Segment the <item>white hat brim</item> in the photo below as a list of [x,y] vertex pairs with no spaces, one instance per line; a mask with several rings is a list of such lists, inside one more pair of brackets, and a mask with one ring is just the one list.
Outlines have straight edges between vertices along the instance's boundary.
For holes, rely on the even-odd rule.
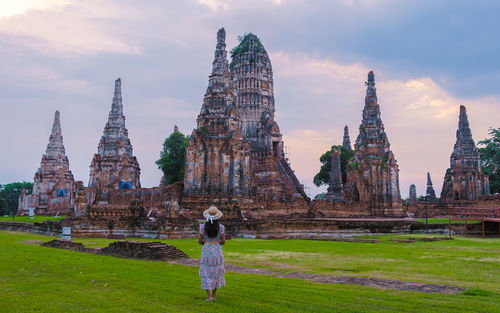
[[208,210],[203,211],[203,215],[205,218],[210,217],[212,217],[213,220],[216,220],[222,217],[223,213],[219,210],[217,208],[217,212],[216,215],[210,215],[209,212],[210,209],[206,209]]

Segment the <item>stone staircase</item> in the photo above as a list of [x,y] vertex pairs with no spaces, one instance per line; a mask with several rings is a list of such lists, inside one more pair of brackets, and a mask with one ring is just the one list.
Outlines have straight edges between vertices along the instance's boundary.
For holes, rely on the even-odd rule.
[[307,195],[304,190],[303,185],[300,183],[295,174],[291,168],[288,162],[283,158],[279,158],[278,163],[280,169],[285,176],[288,180],[295,190],[294,191],[299,194],[308,202],[310,201],[309,197]]

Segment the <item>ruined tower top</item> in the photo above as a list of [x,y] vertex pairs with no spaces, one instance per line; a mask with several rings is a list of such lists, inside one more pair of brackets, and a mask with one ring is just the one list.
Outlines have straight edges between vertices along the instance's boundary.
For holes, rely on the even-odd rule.
[[123,116],[123,122],[124,124],[123,109],[121,91],[121,79],[119,78],[115,80],[114,94],[112,102],[112,108],[110,112],[110,116],[112,113],[115,114],[121,115],[122,118]]
[[373,70],[368,73],[368,80],[364,83],[367,87],[366,92],[365,102],[365,106],[363,112],[363,124],[375,125],[383,128],[383,126],[380,115],[380,108],[378,104],[376,92],[375,81]]
[[265,155],[273,152],[272,142],[281,142],[281,136],[278,125],[274,122],[275,105],[274,98],[273,75],[271,62],[265,49],[258,37],[251,33],[243,36],[238,46],[231,50],[231,54],[232,60],[230,65],[232,88],[235,93],[236,106],[239,114],[243,122],[243,134],[252,147],[253,152]]
[[433,188],[431,179],[430,174],[428,171],[427,176],[427,184],[426,193],[427,201],[434,202],[438,201],[437,200],[435,192]]
[[343,147],[347,149],[348,150],[352,150],[351,145],[349,133],[347,124],[344,128],[343,145]]
[[431,173],[427,172],[427,186],[432,186],[432,183],[431,179],[430,174]]
[[367,85],[366,95],[367,99],[369,97],[376,97],[376,93],[375,80],[373,71],[370,71],[368,74],[368,78],[367,82],[365,82],[366,87]]
[[416,186],[413,184],[411,184],[409,188],[409,205],[416,205],[418,203],[416,190]]
[[[216,48],[214,54],[214,59],[212,65],[212,72],[209,78],[209,82],[207,90],[207,94],[214,93],[229,93],[230,82],[229,69],[227,58],[227,54],[225,40],[226,34],[224,28],[221,28],[217,33],[217,41]],[[205,109],[203,105],[202,110]]]
[[46,149],[45,156],[49,158],[56,159],[58,158],[58,155],[60,155],[64,158],[66,158],[64,145],[63,144],[63,140],[61,127],[60,120],[60,111],[55,111],[54,119],[51,134],[49,138],[49,142]]
[[132,147],[128,136],[128,132],[125,126],[125,117],[123,113],[123,108],[121,92],[121,79],[119,78],[115,81],[114,92],[114,96],[113,96],[111,109],[108,116],[108,120],[106,124],[100,141],[98,147],[98,154],[102,156],[118,156],[125,155],[131,157],[132,155]]
[[198,128],[203,127],[208,132],[208,136],[217,136],[228,131],[230,128],[234,130],[241,128],[241,122],[236,113],[236,109],[234,103],[234,97],[231,88],[229,69],[225,40],[225,31],[222,27],[217,33],[217,41],[212,68],[212,72],[209,77],[209,81],[206,93],[204,97],[203,104],[199,115],[197,121]]
[[340,157],[340,150],[335,148],[332,152],[331,162],[331,166],[329,174],[329,186],[326,194],[325,195],[325,200],[335,202],[342,201],[344,196],[342,180],[342,175]]
[[224,48],[225,50],[225,45],[226,33],[224,28],[220,28],[217,33],[217,48],[224,46],[223,50]]
[[458,126],[458,130],[456,132],[456,142],[452,153],[450,157],[450,164],[452,169],[460,162],[462,166],[476,169],[480,167],[480,158],[479,153],[475,145],[471,132],[469,125],[468,119],[465,106],[461,105],[460,109]]
[[368,140],[375,141],[384,152],[389,152],[389,142],[387,138],[381,118],[380,107],[378,103],[376,92],[375,81],[373,71],[368,72],[368,80],[364,83],[367,87],[365,101],[365,105],[363,111],[363,118],[360,127],[360,132],[355,145],[363,145]]

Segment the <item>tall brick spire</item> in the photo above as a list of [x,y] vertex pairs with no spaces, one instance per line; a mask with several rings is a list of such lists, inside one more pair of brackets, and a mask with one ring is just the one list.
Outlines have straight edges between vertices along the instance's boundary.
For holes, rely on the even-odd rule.
[[[363,117],[362,124],[365,126],[377,126],[383,132],[383,127],[382,121],[380,115],[380,108],[378,104],[375,83],[375,79],[373,71],[368,72],[368,79],[365,85],[367,86],[365,100],[365,106],[363,112]],[[371,137],[382,134],[378,128],[378,131],[369,134],[370,138]]]
[[242,132],[246,141],[251,145],[252,159],[252,167],[257,193],[276,199],[287,199],[302,198],[309,200],[302,186],[284,155],[284,145],[278,123],[274,120],[275,110],[273,73],[269,56],[260,40],[256,35],[249,33],[242,37],[238,46],[231,50],[232,60],[230,64],[231,82],[235,95],[237,111],[242,121]]
[[378,103],[375,84],[375,77],[373,71],[370,71],[365,85],[367,86],[362,120],[359,130],[359,134],[355,143],[354,158],[350,163],[347,169],[347,177],[345,188],[346,200],[353,203],[357,203],[369,207],[373,216],[401,216],[403,212],[400,196],[399,181],[399,171],[397,163],[393,153],[390,149],[390,144],[384,129],[384,126],[381,119],[380,107]]
[[55,111],[54,119],[51,134],[49,138],[49,142],[47,146],[45,156],[51,158],[57,159],[59,153],[63,158],[67,158],[65,154],[65,149],[63,144],[63,140],[61,127],[60,120],[60,111]]
[[23,192],[19,202],[19,214],[27,214],[29,208],[35,208],[36,214],[55,214],[59,211],[62,214],[68,214],[72,209],[72,200],[71,196],[74,182],[74,178],[72,173],[69,168],[69,160],[65,153],[61,128],[60,117],[59,111],[56,111],[54,117],[51,133],[45,154],[42,155],[40,166],[34,176],[34,184],[32,194],[27,194]]
[[343,144],[344,145],[342,146],[348,150],[352,150],[351,145],[350,137],[349,134],[348,127],[347,124],[344,128]]
[[490,193],[489,188],[489,179],[482,171],[480,161],[480,156],[472,137],[465,106],[461,105],[459,116],[458,129],[456,132],[456,142],[454,146],[453,151],[450,157],[450,168],[447,169],[444,180],[441,196],[441,201],[449,202],[453,202],[457,200],[475,200],[481,195],[487,195]]
[[108,121],[105,126],[98,148],[98,153],[102,156],[118,156],[124,154],[129,157],[132,157],[132,146],[128,137],[128,131],[125,126],[125,117],[123,113],[123,108],[121,92],[121,79],[119,78],[115,81],[114,92],[114,96],[113,96],[111,109],[108,116]]
[[197,129],[193,130],[186,148],[186,162],[184,180],[184,194],[214,194],[219,193],[237,195],[248,195],[251,189],[250,164],[250,147],[241,133],[242,123],[234,104],[234,98],[230,83],[225,38],[226,34],[223,27],[217,33],[217,41],[211,75],[209,77],[208,87],[204,97],[202,107],[197,119]]
[[102,189],[107,188],[119,188],[123,189],[140,188],[140,180],[139,182],[140,170],[139,165],[135,156],[133,156],[133,149],[128,135],[128,131],[125,125],[125,117],[123,113],[123,108],[121,90],[121,78],[115,79],[114,90],[114,95],[112,101],[111,109],[108,116],[108,120],[104,128],[103,134],[99,142],[97,154],[95,154],[90,166],[90,172],[89,187],[93,187]]
[[452,153],[450,157],[450,164],[453,169],[457,163],[457,161],[462,162],[463,165],[468,166],[475,168],[480,167],[480,158],[479,153],[475,145],[471,132],[469,125],[468,119],[465,106],[461,105],[460,108],[458,128],[456,132],[456,142]]

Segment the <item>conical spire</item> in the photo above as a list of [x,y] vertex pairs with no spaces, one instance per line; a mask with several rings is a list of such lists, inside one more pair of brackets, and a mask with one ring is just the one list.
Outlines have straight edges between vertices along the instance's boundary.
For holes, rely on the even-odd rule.
[[53,158],[57,159],[58,154],[61,154],[64,158],[65,154],[65,149],[63,144],[63,140],[61,127],[60,122],[60,112],[56,110],[54,117],[53,125],[51,134],[49,138],[49,142],[46,149],[46,154],[45,152],[46,157]]
[[482,172],[480,155],[475,145],[470,129],[465,106],[461,105],[459,116],[458,129],[456,132],[456,142],[454,146],[453,151],[450,157],[450,168],[446,169],[441,196],[441,200],[445,202],[452,203],[458,200],[476,200],[480,195],[489,195],[489,181],[487,176]]
[[376,92],[374,73],[371,70],[368,74],[368,78],[365,84],[367,87],[366,92],[365,103],[363,111],[363,117],[360,129],[360,133],[356,141],[356,145],[359,146],[364,144],[366,140],[381,140],[388,148],[388,143],[381,118],[380,107],[378,103]]
[[123,107],[122,103],[121,86],[121,79],[119,78],[115,80],[114,94],[112,102],[112,107],[110,113],[110,117],[111,115],[112,114],[116,114],[122,116],[123,116]]
[[456,133],[456,136],[457,140],[456,145],[463,145],[465,144],[470,145],[474,145],[474,141],[473,141],[467,115],[465,106],[461,105],[460,108],[459,118],[458,129]]
[[430,174],[431,173],[427,172],[427,184],[428,188],[430,186],[432,186],[432,182],[431,179]]
[[98,153],[102,156],[115,156],[124,154],[131,157],[132,155],[132,148],[128,136],[128,132],[125,126],[125,117],[123,113],[123,108],[121,92],[121,79],[119,78],[115,80],[114,93],[111,109],[108,116],[108,121],[105,126],[98,148]]
[[459,163],[463,166],[478,169],[480,166],[480,158],[479,153],[475,145],[471,132],[469,125],[468,119],[465,106],[461,105],[460,109],[458,126],[458,130],[456,132],[456,142],[452,153],[450,159],[450,164],[452,169]]
[[371,71],[368,73],[368,77],[367,82],[365,82],[366,87],[367,85],[366,95],[367,99],[369,97],[376,97],[376,93],[375,80],[373,71]]
[[214,59],[213,63],[212,72],[209,78],[209,89],[212,89],[212,91],[222,91],[229,86],[229,71],[228,66],[226,46],[225,41],[226,33],[223,27],[217,33],[217,40],[216,49],[214,53]]
[[380,116],[380,108],[377,101],[376,89],[375,84],[375,80],[373,71],[368,72],[368,80],[364,83],[367,87],[366,92],[365,102],[365,106],[363,112],[363,119],[362,123],[365,125],[371,125],[382,126],[382,122]]
[[352,150],[351,145],[349,133],[347,124],[344,128],[343,145],[343,147],[347,149],[348,150]]
[[[202,126],[208,128],[210,133],[214,132],[217,133],[216,129],[208,126],[213,125],[224,125],[229,128],[230,120],[239,124],[241,122],[234,112],[234,99],[230,83],[230,78],[225,40],[226,33],[223,27],[217,33],[217,40],[212,69],[212,72],[209,77],[209,81],[206,93],[203,100],[203,104],[197,122],[198,127]],[[217,120],[217,122],[207,122],[210,120],[212,121]]]
[[427,184],[426,193],[427,201],[431,202],[435,202],[437,200],[434,189],[433,188],[429,171],[427,174]]

